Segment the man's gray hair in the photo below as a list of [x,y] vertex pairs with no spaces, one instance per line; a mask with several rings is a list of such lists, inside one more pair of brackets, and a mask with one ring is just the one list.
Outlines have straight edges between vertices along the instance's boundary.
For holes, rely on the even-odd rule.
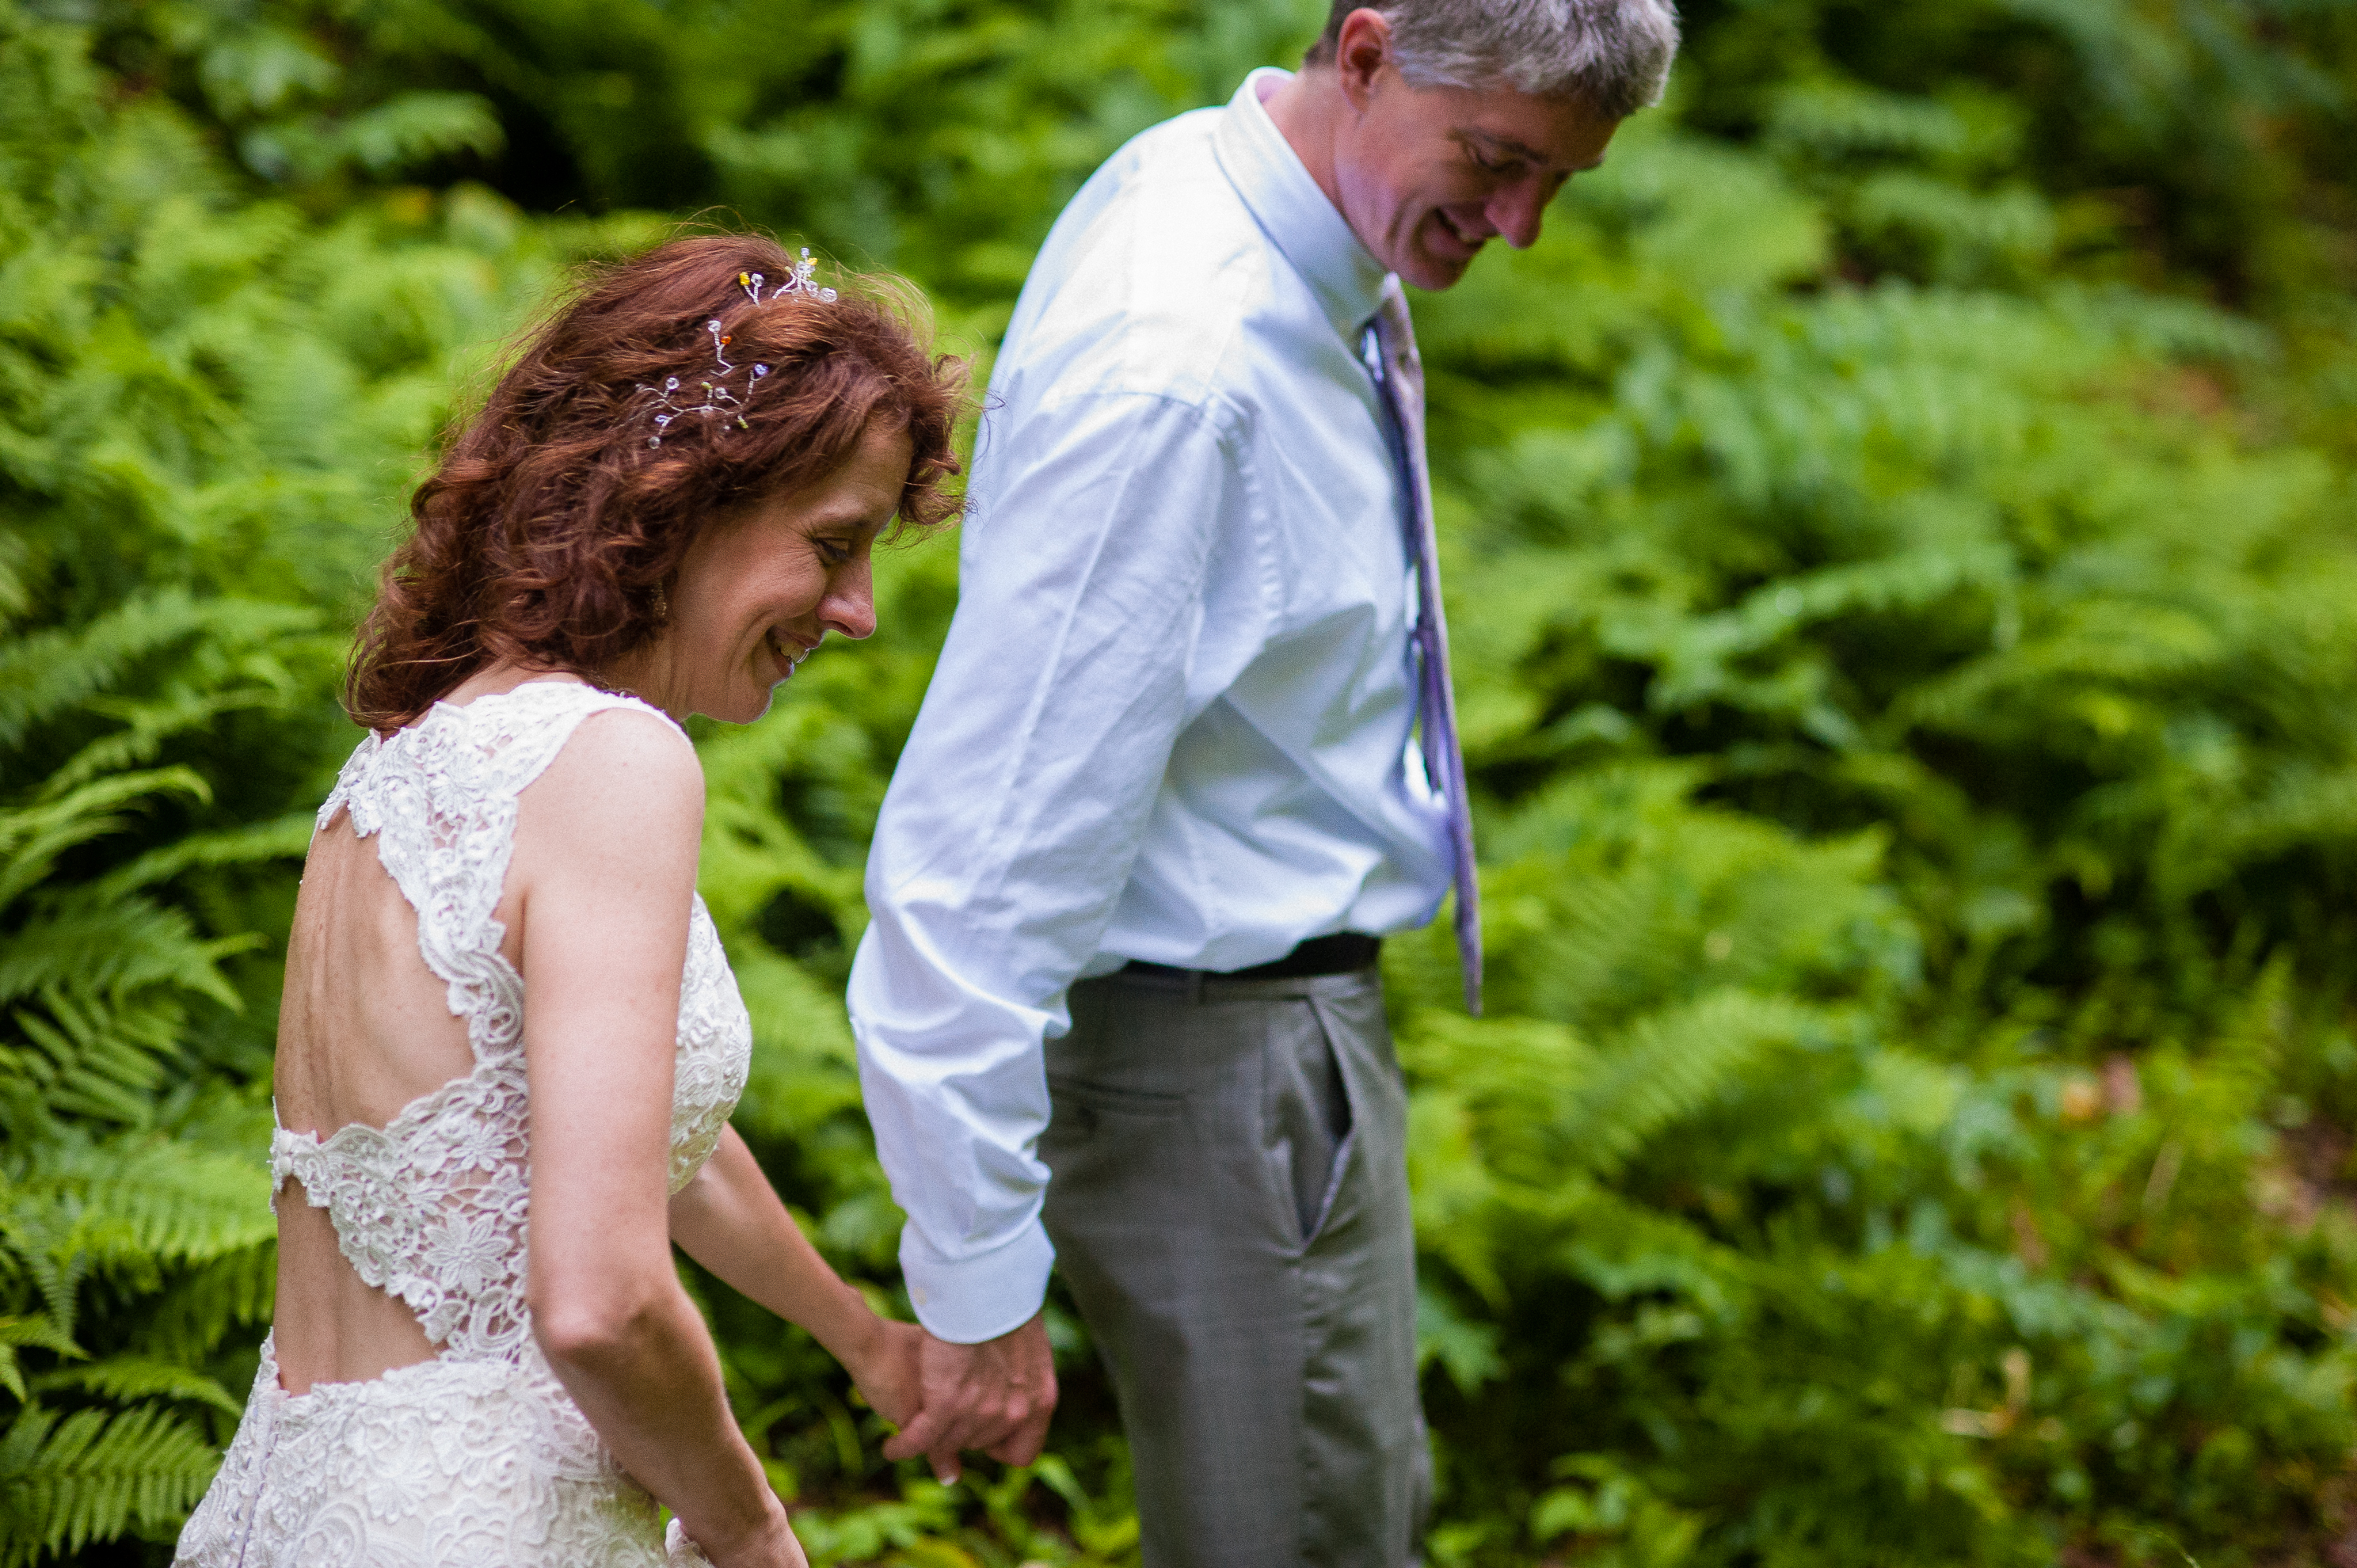
[[1322,65],[1333,61],[1343,20],[1355,9],[1374,9],[1391,25],[1391,59],[1410,86],[1446,86],[1482,91],[1506,87],[1532,94],[1577,100],[1603,118],[1620,120],[1659,99],[1679,41],[1678,21],[1670,0],[1335,0],[1325,32],[1305,57],[1305,64]]

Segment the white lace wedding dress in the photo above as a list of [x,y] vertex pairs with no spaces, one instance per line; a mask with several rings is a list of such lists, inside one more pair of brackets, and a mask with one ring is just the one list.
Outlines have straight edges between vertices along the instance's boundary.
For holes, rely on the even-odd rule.
[[[218,1477],[182,1533],[176,1562],[208,1568],[599,1568],[703,1562],[673,1528],[667,1546],[653,1498],[626,1475],[551,1372],[534,1341],[525,1294],[529,1197],[522,978],[500,954],[504,928],[494,917],[512,847],[519,796],[590,714],[643,703],[567,681],[538,681],[457,707],[439,704],[414,727],[361,743],[318,815],[323,828],[345,809],[417,913],[420,952],[469,1029],[473,1070],[407,1105],[382,1131],[355,1123],[325,1137],[275,1130],[271,1151],[274,1185],[297,1177],[311,1204],[328,1209],[344,1255],[361,1277],[412,1307],[438,1356],[367,1381],[317,1384],[298,1397],[282,1388],[269,1339],[248,1407]],[[706,909],[694,903],[681,1000],[670,1154],[670,1189],[678,1191],[711,1155],[747,1079],[750,1022]]]

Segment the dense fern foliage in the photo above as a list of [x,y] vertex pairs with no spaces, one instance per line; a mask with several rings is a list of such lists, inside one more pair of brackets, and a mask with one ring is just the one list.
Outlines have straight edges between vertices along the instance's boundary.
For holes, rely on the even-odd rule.
[[[2357,1551],[2357,8],[2345,0],[1697,2],[1671,104],[1627,127],[1603,172],[1573,182],[1540,245],[1418,303],[1495,977],[1489,1017],[1462,1015],[1445,939],[1406,939],[1389,954],[1412,1120],[1442,1564],[2318,1563]],[[914,0],[756,8],[724,0],[199,0],[172,5],[0,0],[0,1563],[159,1561],[235,1418],[270,1304],[267,1077],[279,950],[309,813],[355,736],[333,701],[344,636],[435,434],[565,268],[696,214],[767,225],[923,281],[952,340],[983,358],[1058,204],[1122,137],[1297,49],[1322,6]],[[885,561],[876,641],[813,660],[762,725],[701,736],[712,794],[703,883],[757,1019],[757,1072],[737,1122],[833,1258],[891,1305],[898,1219],[868,1148],[840,1001],[868,830],[954,597],[954,552],[935,542]],[[741,1416],[819,1562],[1120,1563],[1135,1556],[1122,1444],[1078,1324],[1054,1316],[1069,1389],[1048,1459],[946,1488],[877,1457],[877,1423],[808,1339],[700,1278]]]

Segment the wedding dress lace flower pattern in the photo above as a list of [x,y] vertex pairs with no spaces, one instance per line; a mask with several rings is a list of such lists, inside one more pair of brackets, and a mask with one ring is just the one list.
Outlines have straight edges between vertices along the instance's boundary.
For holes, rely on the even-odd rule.
[[[494,914],[513,846],[518,798],[591,714],[645,703],[557,679],[433,711],[414,726],[361,743],[318,815],[323,829],[345,810],[416,912],[421,954],[468,1029],[474,1069],[405,1107],[384,1129],[350,1124],[326,1137],[276,1129],[270,1152],[275,1189],[295,1176],[312,1205],[327,1208],[345,1257],[362,1279],[408,1304],[439,1354],[367,1381],[317,1384],[298,1397],[281,1387],[271,1341],[224,1465],[182,1535],[176,1562],[201,1568],[596,1568],[702,1563],[673,1526],[666,1545],[654,1499],[624,1473],[556,1380],[535,1345],[525,1294],[529,1192],[522,978],[499,951],[505,931]],[[681,1189],[711,1155],[747,1079],[749,1018],[701,898],[694,904],[680,1009],[670,1152],[670,1190]]]

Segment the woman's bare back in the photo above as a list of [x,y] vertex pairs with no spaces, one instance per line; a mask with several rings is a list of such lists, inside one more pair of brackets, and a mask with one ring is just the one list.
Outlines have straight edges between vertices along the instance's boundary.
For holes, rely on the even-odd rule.
[[[356,834],[348,811],[339,811],[311,843],[293,922],[277,1037],[274,1090],[279,1123],[290,1131],[328,1136],[351,1122],[382,1129],[412,1101],[469,1072],[474,1065],[465,1021],[450,1012],[447,986],[429,971],[419,950],[416,913],[379,858],[376,842]],[[317,1382],[360,1381],[436,1354],[408,1305],[361,1280],[343,1256],[328,1212],[311,1205],[299,1179],[289,1176],[275,1201],[280,1238],[274,1328],[282,1382],[297,1394]],[[519,922],[510,918],[502,952],[514,964],[522,950]]]

